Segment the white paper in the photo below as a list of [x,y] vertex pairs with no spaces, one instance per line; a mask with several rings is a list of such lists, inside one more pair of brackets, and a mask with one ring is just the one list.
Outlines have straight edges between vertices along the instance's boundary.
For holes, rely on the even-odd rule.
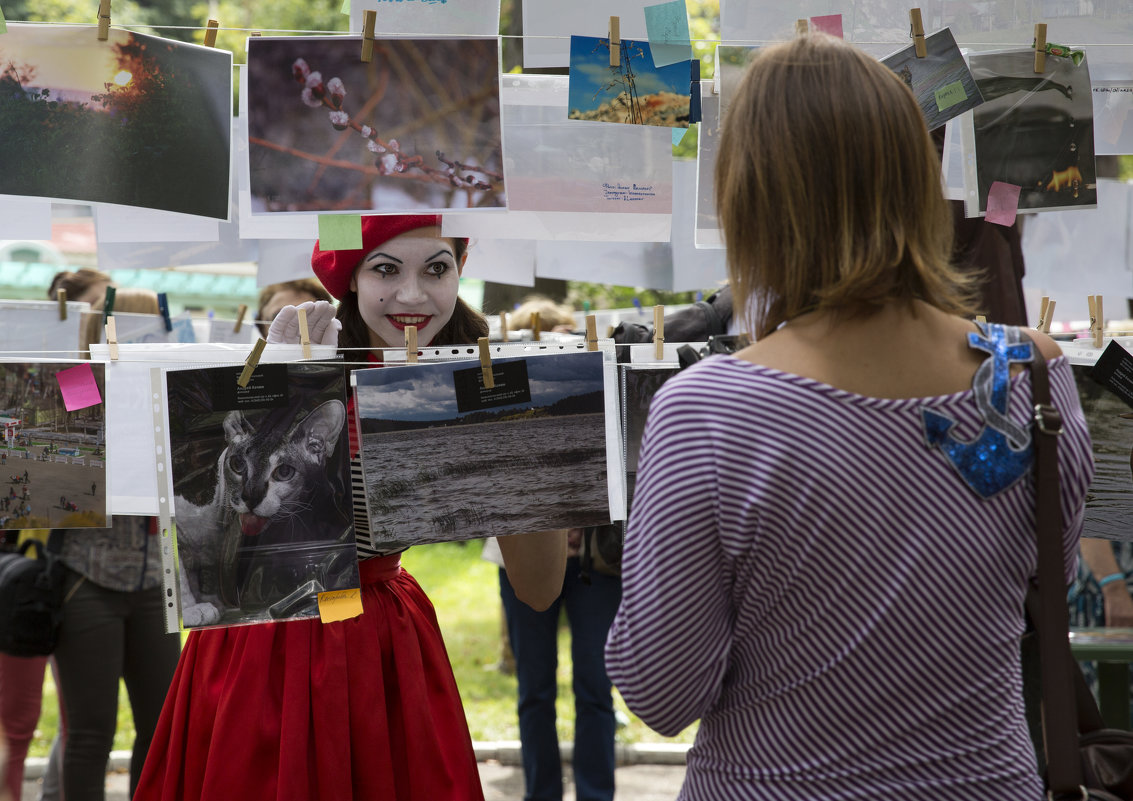
[[1106,80],[1092,82],[1095,134],[1095,148],[1098,155],[1122,155],[1133,154],[1133,104],[1133,79],[1120,81]]
[[256,282],[258,287],[265,287],[277,283],[314,277],[311,264],[314,243],[317,238],[317,232],[311,237],[303,240],[293,239],[264,239],[259,241],[259,255]]
[[523,239],[591,242],[668,242],[670,238],[671,214],[612,214],[581,212],[550,212],[508,211],[485,215],[446,213],[442,219],[442,231],[445,236],[457,236],[484,239]]
[[[107,345],[91,345],[92,359],[106,361],[106,396],[105,400],[107,440],[114,445],[107,450],[108,505],[110,514],[158,515],[158,485],[156,461],[156,444],[153,427],[147,423],[153,418],[150,369],[171,366],[212,366],[243,363],[250,351],[249,345],[163,344],[120,345],[118,360],[110,361]],[[301,360],[302,350],[300,345],[267,345],[259,360],[263,363]],[[333,359],[335,348],[312,345],[313,358]]]
[[701,81],[702,119],[698,134],[698,143],[696,183],[695,231],[694,242],[696,247],[707,248],[723,248],[723,239],[715,206],[715,192],[714,175],[720,131],[720,95],[713,92],[713,81]]
[[484,35],[493,36],[499,34],[500,0],[395,0],[352,0],[350,11],[351,32],[360,33],[363,29],[363,11],[376,10],[375,35],[386,35],[442,34],[451,35]]
[[536,250],[536,276],[596,283],[667,290],[672,285],[673,277],[672,251],[669,243],[651,242],[575,242],[539,241]]
[[66,359],[78,359],[83,314],[90,311],[90,304],[67,301],[67,319],[60,321],[57,301],[1,300],[0,305],[0,349],[6,357],[25,355],[38,358],[48,354],[51,358]]
[[620,35],[622,39],[649,40],[643,11],[645,6],[655,4],[655,0],[550,0],[523,0],[523,60],[525,68],[542,67],[569,67],[570,35],[609,37],[608,22],[610,16],[620,16]]
[[106,204],[94,204],[93,211],[97,239],[99,243],[145,242],[216,242],[219,238],[219,220],[210,218],[144,208]]
[[484,280],[497,283],[530,287],[534,285],[536,244],[533,240],[476,239],[470,242],[468,250],[468,258],[461,277]]
[[50,240],[52,236],[52,207],[49,201],[5,195],[0,197],[0,239],[31,240]]
[[673,222],[671,243],[672,257],[672,291],[714,290],[727,279],[726,252],[721,248],[697,248],[695,239],[697,216],[697,161],[679,160],[674,163],[674,191]]

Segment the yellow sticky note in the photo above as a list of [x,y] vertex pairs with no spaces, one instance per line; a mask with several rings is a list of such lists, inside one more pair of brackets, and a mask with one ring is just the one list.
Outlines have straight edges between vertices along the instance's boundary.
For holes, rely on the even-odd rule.
[[364,612],[359,588],[350,590],[328,591],[317,594],[320,618],[323,623],[337,622],[359,616]]
[[956,81],[940,88],[935,91],[935,98],[939,111],[943,111],[968,99],[961,81]]

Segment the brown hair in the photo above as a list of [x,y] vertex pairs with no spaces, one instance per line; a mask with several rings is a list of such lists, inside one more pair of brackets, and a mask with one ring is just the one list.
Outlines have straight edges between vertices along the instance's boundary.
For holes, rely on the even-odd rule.
[[[489,328],[486,319],[462,299],[457,297],[452,316],[429,344],[434,346],[472,344],[480,337],[487,336]],[[336,315],[343,325],[339,338],[339,349],[371,348],[370,331],[359,311],[357,293],[347,289],[340,302]],[[466,251],[467,243],[464,239],[455,238],[450,240],[453,244],[455,261],[460,264]],[[362,361],[358,354],[345,353],[347,361]],[[398,347],[404,343],[386,343],[387,346]]]
[[333,298],[317,278],[305,278],[268,285],[261,289],[258,299],[258,308],[255,315],[256,324],[266,338],[271,321],[264,318],[264,310],[270,300],[279,292],[286,291],[310,294],[317,300],[333,302]]
[[970,314],[975,276],[961,274],[951,266],[952,218],[942,188],[939,161],[914,96],[897,75],[877,61],[837,38],[815,33],[759,51],[742,80],[723,121],[715,174],[716,203],[727,248],[727,261],[737,312],[762,338],[794,316],[819,309],[841,315],[868,315],[890,301],[923,301],[950,313]]
[[88,268],[81,268],[76,271],[60,271],[54,276],[50,286],[47,291],[47,297],[52,300],[56,299],[58,289],[65,289],[68,300],[76,300],[89,289],[97,283],[110,283],[112,279],[110,275],[96,269]]
[[520,306],[510,313],[508,318],[509,326],[514,329],[528,329],[532,327],[533,315],[536,311],[539,315],[539,326],[541,331],[551,331],[560,325],[575,326],[575,318],[570,306],[557,304],[549,298],[539,295],[528,295]]

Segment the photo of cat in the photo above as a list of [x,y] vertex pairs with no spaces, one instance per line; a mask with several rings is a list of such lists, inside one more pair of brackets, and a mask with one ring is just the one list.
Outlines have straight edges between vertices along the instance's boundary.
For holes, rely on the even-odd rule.
[[239,366],[166,371],[166,392],[182,624],[185,628],[244,624],[318,615],[317,593],[360,586],[350,496],[344,369],[338,365],[286,363],[259,366],[245,390],[238,387]]

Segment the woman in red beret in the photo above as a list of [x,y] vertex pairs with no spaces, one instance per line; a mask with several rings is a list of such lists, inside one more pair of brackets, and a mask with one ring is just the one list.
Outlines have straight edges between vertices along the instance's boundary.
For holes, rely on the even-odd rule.
[[[432,606],[414,579],[400,567],[400,555],[381,553],[370,537],[367,521],[356,513],[355,524],[361,567],[363,615],[327,625],[315,618],[190,632],[134,801],[181,800],[325,801],[482,801],[483,795],[465,716]],[[399,215],[363,217],[363,249],[350,251],[314,249],[312,264],[316,275],[340,303],[337,312],[327,302],[305,302],[312,341],[339,345],[348,361],[360,361],[357,348],[365,349],[368,361],[381,361],[376,349],[403,344],[406,325],[416,325],[423,345],[467,344],[488,333],[485,319],[456,295],[468,241],[441,236],[439,216]],[[565,532],[541,532],[500,538],[509,577],[519,597],[535,608],[546,608],[558,595],[565,570]],[[268,342],[298,341],[297,307],[286,307],[271,324]]]

